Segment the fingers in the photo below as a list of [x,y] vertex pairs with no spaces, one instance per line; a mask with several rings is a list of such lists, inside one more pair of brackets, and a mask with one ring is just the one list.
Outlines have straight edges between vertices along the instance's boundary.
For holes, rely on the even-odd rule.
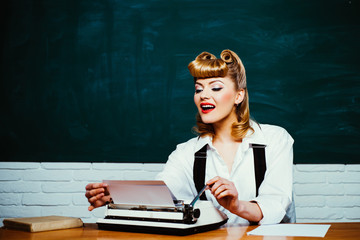
[[86,186],[86,190],[90,190],[98,188],[104,188],[108,187],[108,184],[104,183],[90,183]]
[[109,194],[107,189],[108,185],[104,183],[90,183],[85,187],[86,191],[85,196],[88,198],[90,198],[98,194],[105,193]]
[[90,204],[95,203],[95,202],[103,197],[104,197],[104,193],[99,193],[101,194],[98,194],[92,197],[88,198],[88,201]]
[[219,180],[220,180],[220,177],[218,176],[215,177],[209,180],[206,184],[207,185],[211,188],[212,185]]
[[105,192],[105,189],[103,188],[97,188],[99,189],[94,189],[86,191],[85,196],[88,198],[90,198],[97,195],[101,194]]
[[105,205],[108,200],[109,202],[110,197],[109,193],[107,189],[108,185],[104,183],[90,183],[85,187],[86,191],[85,195],[88,200],[88,201],[90,204],[88,210],[91,211],[96,208],[101,206]]
[[89,199],[90,205],[88,208],[89,211],[91,211],[96,208],[103,206],[110,203],[112,200],[110,195],[106,195],[108,196],[103,196],[99,198],[94,197],[90,203],[90,201]]
[[208,186],[215,198],[219,199],[230,195],[236,195],[236,189],[233,183],[234,182],[232,182],[228,180],[217,176],[207,182],[207,184]]
[[206,183],[209,187],[212,193],[214,193],[218,188],[222,186],[230,183],[231,182],[223,178],[217,176],[210,180]]
[[214,191],[212,193],[216,198],[220,198],[226,196],[229,192],[229,191],[226,185],[222,185],[220,186]]

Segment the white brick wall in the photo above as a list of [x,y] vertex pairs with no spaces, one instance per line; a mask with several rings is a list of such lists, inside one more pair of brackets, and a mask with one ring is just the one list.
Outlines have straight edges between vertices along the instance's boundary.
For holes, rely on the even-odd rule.
[[341,222],[360,221],[360,165],[334,165],[294,165],[294,187],[297,222]]
[[[86,183],[97,182],[106,179],[131,180],[153,180],[157,173],[163,169],[163,164],[145,164],[137,163],[133,164],[115,163],[56,163],[46,162],[42,163],[0,162],[0,227],[4,218],[56,215],[79,217],[85,222],[95,222],[97,218],[102,218],[104,214],[104,208],[95,209],[92,213],[87,210],[88,204],[87,200],[84,196]],[[297,222],[341,222],[360,221],[360,165],[294,165],[294,194],[296,206]]]

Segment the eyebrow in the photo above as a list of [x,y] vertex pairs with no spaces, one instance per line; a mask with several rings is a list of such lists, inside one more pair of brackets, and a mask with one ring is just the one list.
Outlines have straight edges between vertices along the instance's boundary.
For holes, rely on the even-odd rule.
[[[214,80],[208,83],[211,84],[212,84],[216,82],[219,82],[223,84],[225,83],[220,80]],[[197,81],[194,83],[202,86],[204,85],[202,84]]]

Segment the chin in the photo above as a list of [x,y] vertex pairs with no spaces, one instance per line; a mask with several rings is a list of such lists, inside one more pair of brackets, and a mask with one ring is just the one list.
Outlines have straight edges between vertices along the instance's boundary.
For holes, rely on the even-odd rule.
[[205,117],[201,117],[202,122],[206,124],[212,124],[216,122],[216,120],[209,118]]

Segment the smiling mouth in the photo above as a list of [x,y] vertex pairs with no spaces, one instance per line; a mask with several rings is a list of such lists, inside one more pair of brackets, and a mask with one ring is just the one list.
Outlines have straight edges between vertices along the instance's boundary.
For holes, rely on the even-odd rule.
[[215,109],[215,106],[211,104],[201,104],[200,106],[203,113],[207,113],[210,112]]

